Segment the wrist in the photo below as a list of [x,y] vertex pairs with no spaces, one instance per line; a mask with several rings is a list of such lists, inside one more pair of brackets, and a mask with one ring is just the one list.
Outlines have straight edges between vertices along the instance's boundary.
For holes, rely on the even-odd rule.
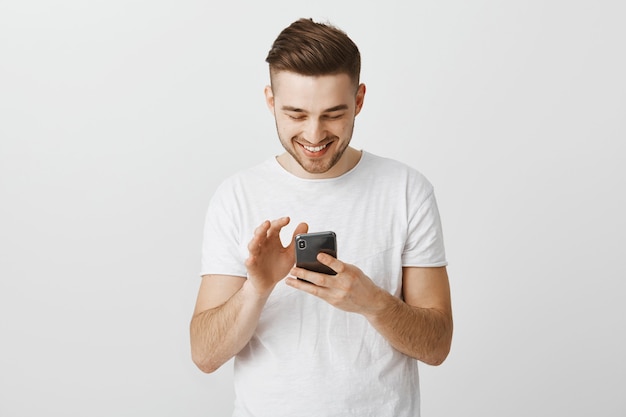
[[249,278],[247,278],[242,287],[242,292],[247,296],[259,301],[266,301],[276,284],[269,286],[261,287],[254,283],[254,281]]
[[397,304],[401,301],[382,288],[379,288],[372,300],[368,305],[367,311],[363,313],[364,315],[370,322],[379,321],[384,317],[397,308]]

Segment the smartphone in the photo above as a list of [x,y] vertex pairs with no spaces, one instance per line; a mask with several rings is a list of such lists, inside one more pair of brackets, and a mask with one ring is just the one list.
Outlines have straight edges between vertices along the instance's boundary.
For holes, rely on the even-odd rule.
[[295,236],[295,248],[296,266],[305,269],[330,275],[336,275],[336,272],[327,266],[320,263],[317,259],[317,255],[321,252],[326,253],[336,258],[337,254],[336,234],[331,231],[299,234]]

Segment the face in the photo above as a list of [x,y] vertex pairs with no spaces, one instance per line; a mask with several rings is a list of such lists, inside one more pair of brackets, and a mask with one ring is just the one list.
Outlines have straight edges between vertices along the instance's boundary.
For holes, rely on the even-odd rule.
[[306,178],[330,178],[341,175],[352,168],[349,156],[346,152],[352,136],[355,118],[361,109],[366,87],[362,84],[356,88],[347,74],[342,74],[312,77],[283,71],[273,75],[271,87],[267,86],[265,90],[266,99],[269,109],[274,115],[279,138],[287,153],[279,158],[279,162],[295,175]]

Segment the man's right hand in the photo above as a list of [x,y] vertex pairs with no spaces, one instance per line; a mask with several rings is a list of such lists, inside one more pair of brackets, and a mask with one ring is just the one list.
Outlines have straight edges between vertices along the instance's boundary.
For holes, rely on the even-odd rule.
[[254,235],[248,245],[249,256],[245,263],[248,273],[248,281],[260,296],[268,296],[278,282],[287,276],[295,261],[294,237],[298,234],[308,232],[308,227],[307,223],[301,223],[296,227],[289,245],[284,247],[280,239],[280,230],[290,222],[289,216],[270,221],[266,220],[255,230]]

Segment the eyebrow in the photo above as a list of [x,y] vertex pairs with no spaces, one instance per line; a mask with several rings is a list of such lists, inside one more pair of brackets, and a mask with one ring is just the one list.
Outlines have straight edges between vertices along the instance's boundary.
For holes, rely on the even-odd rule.
[[[340,105],[334,106],[330,108],[323,110],[322,113],[329,113],[338,111],[347,110],[348,106],[346,104],[342,104]],[[307,112],[303,109],[292,106],[288,106],[286,105],[280,108],[284,111],[288,111],[301,113],[305,113]]]

